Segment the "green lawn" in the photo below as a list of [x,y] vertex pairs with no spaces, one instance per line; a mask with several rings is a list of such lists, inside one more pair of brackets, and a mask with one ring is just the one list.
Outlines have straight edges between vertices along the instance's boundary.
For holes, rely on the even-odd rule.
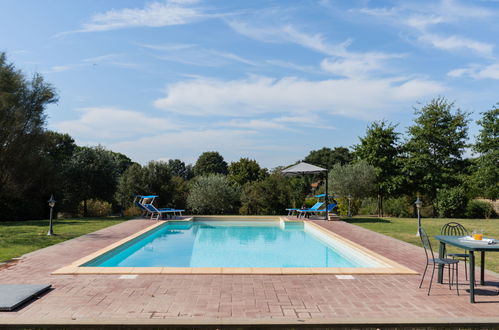
[[10,222],[0,222],[0,262],[8,260],[15,257],[18,257],[26,253],[39,249],[104,228],[110,226],[114,225],[129,219],[127,218],[107,217],[109,218],[90,218],[66,219],[54,220],[53,230],[56,236],[47,236],[49,220],[14,221]]
[[[416,236],[417,228],[417,219],[411,218],[367,218],[356,217],[352,218],[343,218],[342,220],[388,236],[420,246],[422,246],[420,238]],[[430,237],[432,237],[432,247],[437,256],[439,244],[432,236],[438,235],[442,226],[446,223],[454,221],[461,224],[470,231],[474,229],[484,229],[484,236],[499,239],[499,219],[492,219],[488,220],[482,219],[450,219],[422,218],[422,225]],[[499,273],[499,253],[490,253],[486,255],[486,268]],[[462,250],[452,247],[448,247],[449,251],[454,252]],[[479,256],[477,261],[479,263]]]

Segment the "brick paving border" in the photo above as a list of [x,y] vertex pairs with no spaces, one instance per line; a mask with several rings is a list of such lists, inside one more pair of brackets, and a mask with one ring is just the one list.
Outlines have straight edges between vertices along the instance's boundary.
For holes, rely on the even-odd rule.
[[[0,268],[0,283],[52,284],[54,289],[39,299],[14,312],[0,312],[0,324],[222,324],[360,324],[406,324],[410,323],[471,324],[499,322],[499,276],[491,271],[486,274],[487,285],[478,287],[477,304],[470,304],[462,266],[461,296],[457,296],[455,290],[449,290],[446,284],[433,284],[431,296],[427,296],[428,276],[422,289],[418,289],[420,275],[354,275],[352,279],[341,279],[332,275],[141,275],[125,278],[115,275],[49,275],[55,270],[151,225],[151,220],[131,220],[67,241],[27,254],[15,263]],[[422,272],[425,263],[424,254],[421,248],[341,221],[321,221],[314,222],[340,235],[418,272]]]

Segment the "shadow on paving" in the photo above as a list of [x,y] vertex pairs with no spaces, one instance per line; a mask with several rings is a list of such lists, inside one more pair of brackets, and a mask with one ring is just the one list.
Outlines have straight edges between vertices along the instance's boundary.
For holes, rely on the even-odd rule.
[[372,217],[374,218],[342,218],[342,220],[348,223],[354,224],[359,223],[392,223],[390,222],[392,221],[381,218],[376,218]]

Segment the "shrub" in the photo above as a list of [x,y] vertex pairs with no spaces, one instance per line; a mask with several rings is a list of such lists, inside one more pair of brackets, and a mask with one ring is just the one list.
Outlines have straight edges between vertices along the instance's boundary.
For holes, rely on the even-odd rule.
[[440,190],[437,194],[437,199],[435,205],[438,213],[440,217],[446,217],[455,218],[462,217],[465,213],[468,200],[464,187],[460,186],[456,187]]
[[[105,201],[93,199],[87,201],[87,216],[92,217],[103,217],[111,215],[112,211],[112,205],[109,203]],[[84,202],[79,203],[78,213],[81,215],[83,214]]]
[[377,214],[378,210],[377,201],[377,199],[373,198],[366,198],[362,200],[360,209],[359,210],[359,214],[364,215],[372,215]]
[[310,198],[306,198],[304,202],[304,205],[309,208],[313,206],[318,202],[320,201],[317,198],[313,197]]
[[[294,206],[298,208],[302,206],[302,204],[293,204],[293,195],[295,192],[293,185],[294,180],[276,173],[269,176],[260,181],[256,181],[249,183],[244,187],[244,191],[241,197],[242,206],[240,210],[241,214],[277,215],[287,214],[285,209]],[[302,202],[304,197],[302,196],[296,200]]]
[[411,217],[412,213],[412,209],[410,205],[405,197],[401,197],[397,198],[390,198],[384,201],[384,212],[389,215],[395,217]]
[[135,206],[133,206],[128,208],[123,211],[123,215],[128,217],[131,216],[139,216],[143,213]]
[[194,181],[187,199],[187,205],[195,214],[236,214],[239,206],[240,191],[237,186],[232,185],[230,181],[226,176],[219,174],[209,174],[211,175],[197,177]]
[[468,204],[466,210],[466,216],[469,218],[484,218],[488,219],[494,215],[495,213],[493,208],[491,204],[487,202],[478,200],[471,200]]
[[[337,205],[335,209],[335,211],[338,215],[343,216],[348,216],[348,202],[349,204],[348,198],[344,197],[339,197],[341,198],[335,198]],[[357,199],[353,198],[351,201],[350,208],[351,215],[353,216],[358,214],[360,209],[361,203],[361,201]]]

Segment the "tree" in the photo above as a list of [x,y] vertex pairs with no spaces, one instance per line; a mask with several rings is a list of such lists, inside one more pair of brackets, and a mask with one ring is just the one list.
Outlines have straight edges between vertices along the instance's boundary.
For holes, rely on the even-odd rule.
[[383,216],[383,198],[392,196],[400,186],[402,181],[401,172],[400,152],[399,137],[399,133],[395,131],[396,126],[381,120],[380,122],[374,122],[367,128],[366,135],[360,138],[360,144],[355,146],[355,153],[360,159],[364,160],[369,164],[375,167],[376,171],[376,187],[378,198],[378,216]]
[[183,178],[184,180],[188,180],[192,178],[193,176],[193,172],[191,164],[187,165],[182,161],[178,159],[170,159],[168,160],[168,164],[172,176],[177,176]]
[[109,150],[111,157],[112,157],[116,167],[116,172],[118,176],[119,176],[124,173],[127,168],[133,164],[133,163],[130,158],[125,155],[121,153],[110,151]]
[[112,202],[118,180],[120,168],[119,164],[116,160],[114,153],[107,150],[100,146],[95,147],[78,147],[69,161],[64,171],[64,176],[66,181],[65,186],[66,190],[64,194],[68,205],[72,205],[73,211],[79,203],[83,201],[83,210],[84,216],[87,216],[87,201],[91,199],[100,199],[105,201]]
[[320,166],[324,167],[331,168],[336,164],[344,165],[349,163],[353,160],[353,156],[349,149],[342,147],[336,147],[332,149],[325,147],[321,149],[312,151],[305,157],[304,161],[310,163]]
[[142,166],[136,163],[128,167],[125,171],[119,178],[115,194],[115,199],[121,207],[126,208],[131,207],[135,195],[140,195],[149,194],[146,190],[145,186],[144,177],[142,171]]
[[368,164],[366,161],[363,160],[352,164],[344,165],[337,164],[329,171],[329,191],[338,196],[345,197],[350,195],[354,198],[360,199],[372,196],[376,189],[376,170],[374,166]]
[[187,195],[187,185],[185,180],[178,176],[172,176],[171,168],[169,163],[160,161],[153,161],[144,166],[137,164],[132,164],[120,177],[116,190],[115,197],[122,208],[130,208],[135,195],[158,195],[153,204],[159,207],[172,207],[181,208],[185,207]]
[[232,181],[242,186],[246,183],[256,181],[263,178],[267,176],[268,174],[266,170],[261,168],[255,160],[251,160],[247,158],[242,158],[236,162],[232,162],[228,168],[229,178]]
[[227,164],[219,153],[214,151],[212,152],[205,152],[201,154],[196,163],[193,169],[196,176],[200,176],[212,174],[221,174],[226,175],[228,172]]
[[474,194],[478,196],[495,200],[499,197],[499,103],[495,108],[482,113],[482,119],[476,122],[482,126],[473,149],[479,153],[479,158],[475,161],[471,178],[471,185],[474,190]]
[[408,129],[409,139],[405,146],[406,152],[404,166],[404,172],[410,180],[412,191],[424,193],[433,207],[434,216],[437,212],[434,204],[439,189],[452,187],[460,184],[460,176],[466,163],[461,159],[466,146],[468,114],[459,110],[453,111],[454,105],[443,98],[436,98],[421,108],[414,111],[416,115],[415,124]]
[[239,205],[240,191],[238,187],[232,184],[227,177],[221,174],[208,174],[210,175],[196,177],[191,187],[187,202],[188,207],[196,214],[232,214],[237,212]]
[[142,168],[142,181],[144,185],[141,192],[144,194],[150,194],[159,196],[155,201],[156,204],[161,207],[173,207],[172,203],[173,193],[171,181],[172,175],[168,163],[161,161],[152,161]]
[[[43,141],[44,126],[46,117],[44,113],[46,106],[57,101],[57,96],[54,89],[51,85],[44,82],[42,76],[36,74],[29,81],[22,72],[15,69],[14,65],[7,62],[5,53],[0,53],[0,208],[4,219],[20,217],[40,217],[40,211],[44,210],[40,203],[45,204],[44,196],[37,185],[39,177],[35,173],[45,173],[45,164],[41,159],[40,151]],[[29,197],[33,198],[29,208],[25,208],[25,199],[30,191]]]
[[[255,181],[250,183],[245,186],[241,199],[242,206],[241,209],[241,214],[281,215],[286,213],[285,209],[292,206],[295,188],[292,184],[297,182],[293,178],[285,177],[278,173],[275,173],[259,181]],[[304,195],[299,197],[303,199]]]

